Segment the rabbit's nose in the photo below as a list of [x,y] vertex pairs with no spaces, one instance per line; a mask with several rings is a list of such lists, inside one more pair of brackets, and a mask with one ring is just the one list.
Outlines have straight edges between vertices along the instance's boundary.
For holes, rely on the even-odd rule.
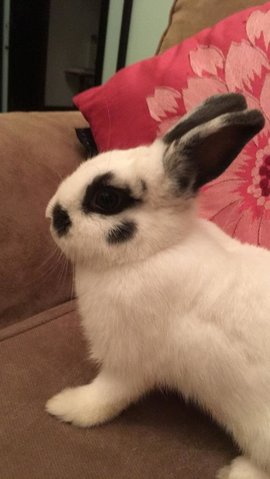
[[68,231],[71,225],[71,221],[67,211],[58,204],[56,204],[53,209],[52,216],[52,223],[54,228],[58,235],[58,236],[62,236],[66,234]]

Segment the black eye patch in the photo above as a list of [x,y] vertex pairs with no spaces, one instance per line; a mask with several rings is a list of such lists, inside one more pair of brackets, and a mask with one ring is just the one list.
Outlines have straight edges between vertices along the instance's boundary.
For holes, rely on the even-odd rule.
[[82,204],[82,209],[85,214],[96,213],[104,215],[114,215],[135,206],[142,201],[133,197],[129,188],[127,187],[120,188],[110,184],[113,179],[113,174],[109,172],[100,176],[99,176],[87,187]]
[[125,242],[133,238],[137,230],[137,228],[136,223],[132,221],[126,220],[117,225],[108,232],[106,239],[108,243],[113,245]]

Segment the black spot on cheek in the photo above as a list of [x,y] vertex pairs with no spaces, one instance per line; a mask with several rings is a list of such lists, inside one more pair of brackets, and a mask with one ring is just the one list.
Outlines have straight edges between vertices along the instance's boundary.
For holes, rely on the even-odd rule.
[[120,223],[113,228],[109,231],[106,237],[107,242],[110,244],[117,244],[125,242],[133,238],[137,230],[137,226],[135,222],[126,220]]

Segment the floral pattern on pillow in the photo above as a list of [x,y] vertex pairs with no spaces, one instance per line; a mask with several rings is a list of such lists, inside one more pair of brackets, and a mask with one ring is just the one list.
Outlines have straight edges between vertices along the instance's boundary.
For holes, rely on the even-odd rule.
[[266,122],[265,127],[245,148],[225,173],[202,189],[199,202],[200,215],[213,221],[229,234],[243,241],[264,246],[270,248],[270,63],[267,56],[270,43],[270,10],[263,12],[259,10],[253,10],[246,22],[246,37],[239,42],[232,41],[225,53],[219,48],[213,44],[209,45],[201,44],[189,52],[189,62],[193,74],[187,78],[186,86],[178,90],[170,87],[162,86],[156,87],[153,94],[148,96],[146,100],[151,118],[157,122],[157,136],[161,135],[180,118],[180,102],[183,102],[185,110],[188,111],[213,94],[231,91],[243,93],[250,108],[259,108],[264,114]]

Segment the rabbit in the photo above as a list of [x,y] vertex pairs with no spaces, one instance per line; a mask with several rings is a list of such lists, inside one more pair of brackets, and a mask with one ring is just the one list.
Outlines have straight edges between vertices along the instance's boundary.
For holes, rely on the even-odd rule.
[[79,314],[91,357],[101,369],[93,383],[63,390],[46,403],[47,411],[61,420],[83,427],[95,426],[111,420],[146,393],[154,388],[170,388],[178,391],[187,400],[192,400],[211,415],[233,438],[244,454],[216,474],[219,479],[267,479],[270,475],[270,252],[256,246],[244,244],[230,237],[211,222],[197,216],[196,198],[201,187],[224,172],[248,141],[264,127],[264,117],[258,110],[249,110],[244,97],[236,93],[214,95],[185,116],[161,138],[157,138],[151,145],[102,153],[79,166],[77,170],[63,181],[47,206],[46,215],[51,221],[51,233],[58,246],[75,265],[75,283]]

